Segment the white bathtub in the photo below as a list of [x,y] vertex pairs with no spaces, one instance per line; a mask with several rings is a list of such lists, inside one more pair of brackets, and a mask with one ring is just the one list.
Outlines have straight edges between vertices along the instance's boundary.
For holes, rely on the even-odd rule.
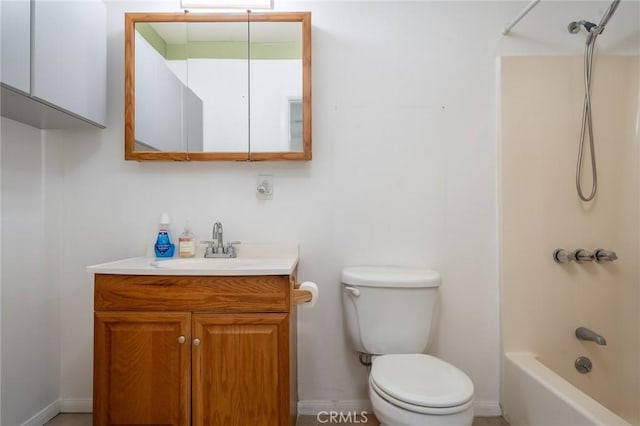
[[533,353],[506,353],[505,357],[502,396],[503,412],[505,417],[511,426],[631,426],[630,424],[578,389],[541,363]]

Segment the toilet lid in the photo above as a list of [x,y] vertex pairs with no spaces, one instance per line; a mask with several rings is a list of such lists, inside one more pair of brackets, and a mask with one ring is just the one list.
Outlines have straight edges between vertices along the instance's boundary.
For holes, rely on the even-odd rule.
[[374,361],[371,372],[371,379],[381,391],[400,401],[419,406],[428,407],[451,407],[464,404],[473,398],[473,384],[465,373],[448,363],[430,355],[420,354],[379,355]]

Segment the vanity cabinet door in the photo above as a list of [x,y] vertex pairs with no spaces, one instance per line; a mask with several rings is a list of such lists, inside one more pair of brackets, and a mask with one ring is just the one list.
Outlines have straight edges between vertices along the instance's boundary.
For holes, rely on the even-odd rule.
[[175,425],[188,426],[190,422],[190,400],[191,314],[180,312],[163,313],[147,312],[95,312],[94,334],[94,392],[93,425]]
[[289,425],[289,328],[288,313],[269,314],[194,314],[192,331],[195,344],[192,348],[193,379],[193,425],[219,426],[260,426]]

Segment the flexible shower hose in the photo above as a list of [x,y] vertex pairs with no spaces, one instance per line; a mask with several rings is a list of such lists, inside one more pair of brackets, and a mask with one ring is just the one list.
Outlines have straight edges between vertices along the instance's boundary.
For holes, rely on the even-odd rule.
[[[597,180],[596,157],[594,146],[594,142],[590,93],[590,88],[593,54],[596,39],[598,34],[596,32],[589,34],[585,48],[584,61],[584,76],[585,94],[583,107],[582,122],[579,149],[576,170],[576,187],[579,198],[587,203],[595,197],[597,189]],[[591,190],[588,196],[585,196],[582,190],[581,177],[582,162],[587,131],[589,140],[589,148],[591,156],[592,184]]]

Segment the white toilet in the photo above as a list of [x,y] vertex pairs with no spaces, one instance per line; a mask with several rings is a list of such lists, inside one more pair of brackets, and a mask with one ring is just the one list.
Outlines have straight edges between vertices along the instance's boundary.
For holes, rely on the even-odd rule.
[[441,280],[439,273],[426,269],[361,266],[357,267],[345,267],[342,272],[343,296],[343,310],[347,334],[356,352],[372,355],[372,364],[369,379],[369,394],[375,415],[383,426],[470,426],[473,421],[473,383],[464,372],[442,360],[424,353],[427,347]]

